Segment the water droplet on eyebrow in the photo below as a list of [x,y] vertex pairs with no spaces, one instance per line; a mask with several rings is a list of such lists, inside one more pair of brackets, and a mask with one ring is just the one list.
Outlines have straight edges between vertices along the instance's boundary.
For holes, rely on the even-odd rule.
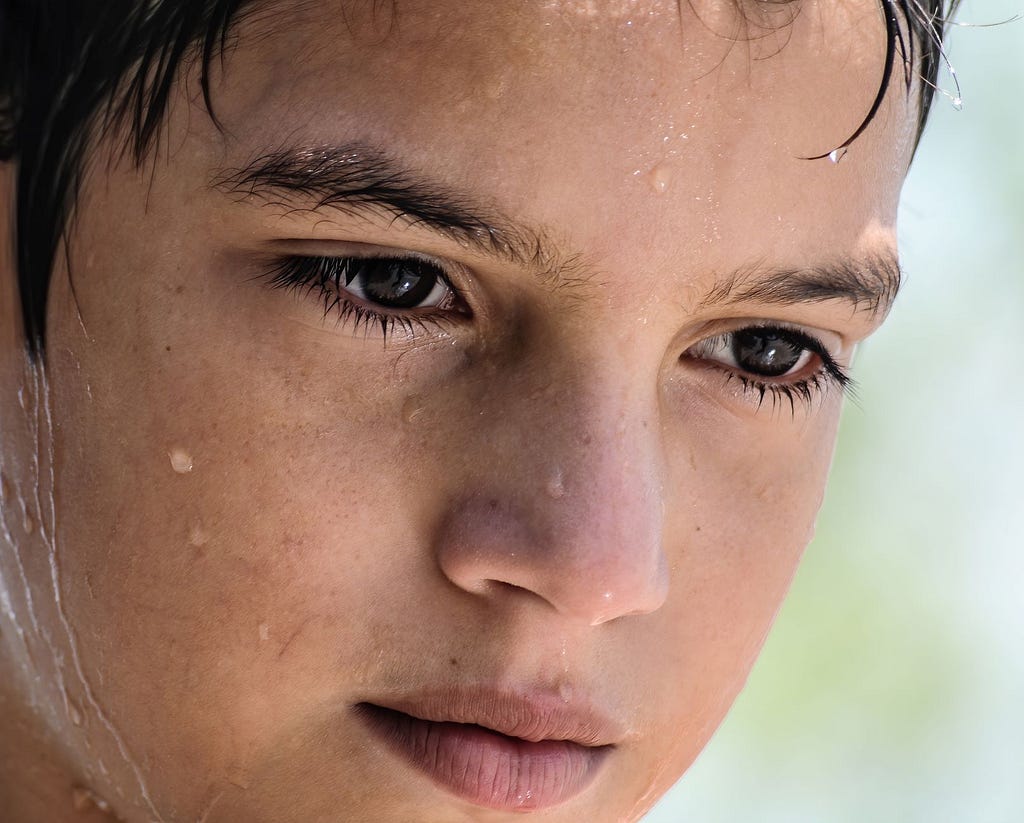
[[664,194],[669,188],[673,174],[672,168],[666,164],[657,164],[647,175],[647,182],[655,193],[660,194]]
[[841,147],[831,151],[828,156],[830,160],[833,164],[837,164],[844,158],[848,151],[848,147]]
[[176,473],[183,474],[191,472],[193,468],[193,459],[191,453],[180,447],[174,447],[168,450],[168,455],[172,468]]

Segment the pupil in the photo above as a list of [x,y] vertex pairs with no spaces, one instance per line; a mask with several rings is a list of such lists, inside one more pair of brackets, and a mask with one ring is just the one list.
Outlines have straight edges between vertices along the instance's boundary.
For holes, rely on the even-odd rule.
[[437,281],[438,275],[437,269],[423,261],[378,259],[368,262],[358,276],[364,295],[370,300],[383,306],[393,308],[415,308],[431,294]]
[[732,352],[738,365],[747,372],[761,376],[772,377],[780,376],[791,370],[798,362],[803,352],[803,347],[770,330],[746,329],[733,334]]

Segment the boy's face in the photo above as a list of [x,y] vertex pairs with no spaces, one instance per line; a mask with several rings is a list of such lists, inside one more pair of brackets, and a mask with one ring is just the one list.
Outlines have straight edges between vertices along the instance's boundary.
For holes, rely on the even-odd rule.
[[[857,128],[877,90],[885,44],[875,0],[756,4],[670,2],[402,2],[257,4],[212,91],[220,132],[202,111],[195,78],[180,85],[156,156],[139,172],[95,149],[65,258],[59,255],[50,299],[46,372],[15,377],[14,307],[5,298],[4,505],[3,583],[28,647],[5,621],[6,654],[60,736],[73,780],[90,785],[129,821],[496,820],[518,807],[555,822],[636,818],[691,764],[742,686],[812,531],[830,458],[842,394],[825,361],[845,367],[888,308],[897,194],[910,157],[916,116],[899,87],[841,162],[800,159],[829,151]],[[372,260],[347,265],[354,281],[309,258],[398,257],[430,261],[396,266]]]

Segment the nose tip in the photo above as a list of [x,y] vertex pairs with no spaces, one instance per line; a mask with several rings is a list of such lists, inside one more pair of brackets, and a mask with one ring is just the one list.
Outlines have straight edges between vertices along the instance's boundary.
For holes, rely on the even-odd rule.
[[444,576],[461,589],[491,600],[543,601],[564,617],[596,626],[622,617],[653,612],[665,602],[668,590],[668,570],[662,547],[660,504],[635,496],[627,500],[600,501],[595,489],[588,493],[575,489],[565,478],[544,490],[545,505],[540,509],[504,497],[474,495],[454,506],[438,537],[437,559]]

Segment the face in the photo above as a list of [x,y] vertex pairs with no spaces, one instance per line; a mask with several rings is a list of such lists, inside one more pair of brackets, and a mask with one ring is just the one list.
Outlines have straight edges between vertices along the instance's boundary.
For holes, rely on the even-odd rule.
[[9,262],[4,273],[3,656],[33,739],[63,776],[126,821],[500,820],[525,810],[546,821],[635,820],[692,762],[741,688],[814,527],[853,347],[880,324],[893,291],[894,207],[913,141],[915,113],[898,87],[839,164],[819,158],[855,131],[876,93],[884,51],[883,27],[871,0],[743,9],[730,3],[566,2],[491,4],[407,1],[385,4],[256,4],[213,84],[218,130],[197,101],[195,76],[179,82],[158,150],[141,170],[117,160],[113,137],[95,147],[67,245],[54,271],[42,365],[23,363]]

